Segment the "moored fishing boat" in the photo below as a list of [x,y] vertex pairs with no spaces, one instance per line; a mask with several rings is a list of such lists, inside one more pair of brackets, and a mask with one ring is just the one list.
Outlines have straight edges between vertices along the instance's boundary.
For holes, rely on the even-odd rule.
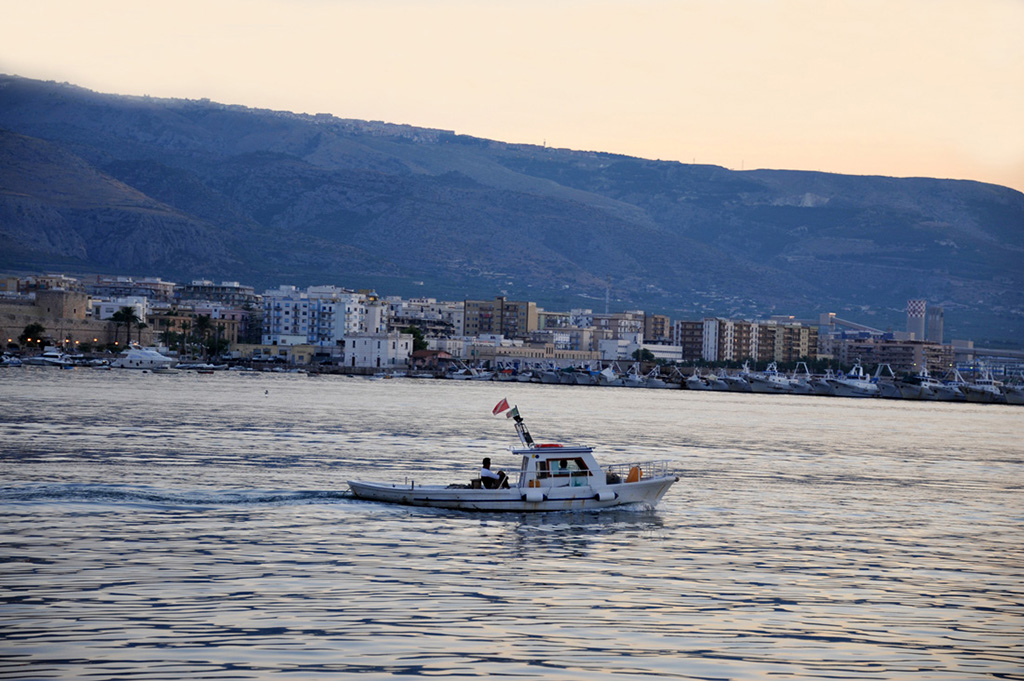
[[712,373],[707,374],[705,378],[708,385],[713,391],[729,391],[729,386],[723,378],[727,374],[723,368],[717,375]]
[[723,374],[721,378],[725,382],[728,391],[737,392],[751,392],[751,387],[749,383],[743,375],[735,375]]
[[831,383],[835,376],[833,370],[829,368],[823,375],[815,375],[810,381],[810,385],[815,395],[828,396],[835,396],[835,391]]
[[798,394],[805,395],[814,394],[814,389],[812,385],[813,377],[806,362],[800,361],[790,377],[789,375],[790,390],[794,394]]
[[1002,388],[1005,401],[1009,404],[1020,405],[1024,404],[1024,381],[1019,380],[1005,383]]
[[[348,481],[350,491],[358,498],[375,501],[461,510],[511,512],[538,512],[591,510],[631,504],[656,505],[678,477],[669,470],[669,462],[662,460],[600,467],[589,445],[536,444],[515,406],[508,414],[514,419],[521,446],[508,448],[510,452],[521,459],[518,475],[515,479],[508,478],[508,487],[488,490],[480,477],[466,484],[420,485],[414,481],[399,483]],[[503,399],[494,410],[495,415],[508,408]]]
[[684,384],[687,389],[692,390],[711,390],[711,386],[702,378],[699,369],[695,369],[693,373],[689,377],[685,379]]
[[887,399],[904,399],[900,389],[896,384],[897,377],[889,364],[882,363],[878,364],[872,381],[877,385],[879,397]]
[[982,368],[978,377],[972,382],[967,383],[964,387],[967,401],[971,402],[990,403],[1002,402],[1006,400],[1002,389],[1003,383],[993,378],[991,371],[986,368]]
[[895,383],[904,399],[930,400],[937,400],[937,392],[943,385],[941,381],[931,376],[926,366],[923,366],[918,374],[909,376],[899,379]]
[[788,378],[778,372],[776,362],[771,362],[764,372],[747,372],[744,376],[750,386],[752,392],[757,393],[765,393],[784,394],[792,392],[792,386]]
[[878,387],[864,371],[859,359],[857,359],[849,374],[840,374],[833,378],[827,380],[833,389],[835,395],[842,397],[877,397],[879,393]]

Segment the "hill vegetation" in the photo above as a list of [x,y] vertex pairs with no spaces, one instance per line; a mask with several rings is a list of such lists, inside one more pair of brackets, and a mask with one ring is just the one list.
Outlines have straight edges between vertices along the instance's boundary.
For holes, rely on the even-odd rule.
[[100,272],[161,276],[173,280],[236,279],[258,286],[329,283],[396,294],[462,298],[504,294],[555,309],[579,306],[601,308],[609,294],[613,309],[643,309],[675,317],[839,313],[879,327],[903,329],[905,300],[920,297],[945,307],[949,333],[986,342],[1024,340],[1024,195],[1008,188],[967,181],[846,176],[826,173],[764,170],[737,172],[714,166],[645,160],[618,155],[502,143],[434,129],[251,109],[208,102],[103,95],[72,86],[0,75],[0,268],[10,271]]

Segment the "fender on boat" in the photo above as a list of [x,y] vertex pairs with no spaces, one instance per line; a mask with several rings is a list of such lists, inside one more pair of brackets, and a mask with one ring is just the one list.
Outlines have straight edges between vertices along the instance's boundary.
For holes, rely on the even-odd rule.
[[595,496],[597,500],[602,502],[615,500],[618,496],[617,492],[609,490],[599,490]]
[[529,488],[523,493],[522,498],[524,501],[531,502],[540,502],[545,500],[547,496],[541,489],[535,488]]

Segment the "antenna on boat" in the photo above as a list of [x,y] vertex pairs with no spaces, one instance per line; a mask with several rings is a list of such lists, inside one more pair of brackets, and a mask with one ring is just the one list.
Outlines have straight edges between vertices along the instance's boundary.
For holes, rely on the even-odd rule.
[[522,417],[518,413],[517,408],[516,411],[512,416],[515,422],[515,428],[522,443],[527,447],[533,447],[533,439],[526,426]]

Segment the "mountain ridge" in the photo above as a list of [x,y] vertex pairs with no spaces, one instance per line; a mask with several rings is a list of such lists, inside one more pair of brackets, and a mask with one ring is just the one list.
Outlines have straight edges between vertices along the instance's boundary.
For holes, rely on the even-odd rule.
[[667,313],[674,318],[836,311],[882,328],[903,328],[905,300],[920,297],[947,307],[946,324],[955,335],[1010,342],[1024,338],[1024,194],[1008,188],[964,180],[849,176],[809,171],[761,170],[744,171],[493,141],[412,126],[261,110],[201,101],[103,95],[72,86],[0,75],[0,144],[0,267],[24,270],[46,267],[187,279],[195,277],[243,279],[257,285],[334,283],[404,295],[489,297],[503,293],[558,309],[602,302],[609,291],[616,307]]

